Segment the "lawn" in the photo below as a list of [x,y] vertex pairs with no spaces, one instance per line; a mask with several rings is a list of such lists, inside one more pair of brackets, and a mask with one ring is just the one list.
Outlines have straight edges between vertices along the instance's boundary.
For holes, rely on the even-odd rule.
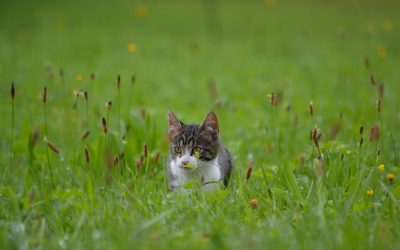
[[[400,243],[400,144],[400,70],[400,27],[399,2],[386,1],[285,1],[281,0],[249,1],[130,1],[124,0],[102,1],[1,1],[0,6],[0,118],[0,249],[400,249]],[[173,110],[185,123],[199,123],[211,109],[218,115],[222,140],[234,157],[234,169],[228,189],[204,192],[195,184],[170,193],[167,188],[166,161],[168,156],[167,121],[168,110]]]

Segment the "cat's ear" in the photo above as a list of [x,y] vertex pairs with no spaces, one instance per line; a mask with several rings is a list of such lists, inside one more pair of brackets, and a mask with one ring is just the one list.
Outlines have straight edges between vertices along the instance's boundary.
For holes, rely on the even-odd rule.
[[183,125],[183,124],[176,116],[173,112],[169,111],[168,116],[168,125],[169,123],[168,132],[168,137],[170,141],[174,136],[178,134]]
[[200,126],[200,130],[210,132],[213,134],[217,134],[219,133],[219,129],[218,120],[216,114],[213,112],[209,112],[206,117],[203,121]]

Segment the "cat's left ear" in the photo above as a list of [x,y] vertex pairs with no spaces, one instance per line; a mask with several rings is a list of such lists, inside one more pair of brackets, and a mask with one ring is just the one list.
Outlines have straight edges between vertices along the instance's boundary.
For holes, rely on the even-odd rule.
[[206,117],[203,121],[200,126],[201,131],[202,130],[216,134],[220,133],[219,132],[219,128],[218,121],[216,114],[213,112],[209,112]]
[[176,116],[173,112],[169,111],[168,116],[168,124],[169,122],[168,135],[170,141],[174,136],[175,136],[178,134],[181,129],[183,124]]

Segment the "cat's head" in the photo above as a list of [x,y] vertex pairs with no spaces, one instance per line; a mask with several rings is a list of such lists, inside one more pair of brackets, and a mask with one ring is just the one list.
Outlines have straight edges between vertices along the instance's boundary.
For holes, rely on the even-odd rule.
[[186,125],[176,117],[174,113],[169,112],[168,116],[169,126],[168,134],[170,145],[170,152],[172,157],[181,168],[190,169],[189,166],[200,167],[202,163],[206,163],[215,159],[218,153],[220,143],[218,122],[217,117],[214,112],[209,112],[203,121],[200,125]]

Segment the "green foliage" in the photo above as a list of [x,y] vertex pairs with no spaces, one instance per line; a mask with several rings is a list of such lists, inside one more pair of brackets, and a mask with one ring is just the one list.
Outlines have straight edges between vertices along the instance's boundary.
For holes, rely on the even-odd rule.
[[[0,73],[1,85],[0,112],[3,124],[0,134],[0,249],[232,249],[400,249],[400,210],[399,127],[399,27],[398,3],[391,1],[334,1],[236,1],[176,1],[110,2],[89,0],[81,2],[3,2],[0,9]],[[235,163],[229,188],[204,193],[196,182],[172,192],[168,192],[165,165],[168,154],[167,115],[169,108],[187,123],[199,123],[211,109],[218,114],[222,139],[234,157]],[[48,89],[46,125],[43,111],[42,92],[45,85]],[[15,99],[10,98],[11,81],[15,87]],[[121,74],[120,97],[115,80]],[[252,158],[254,163],[250,177],[246,174]],[[102,122],[103,116],[106,120],[106,134]],[[88,91],[87,100],[80,91]],[[313,116],[309,112],[311,101],[313,106]],[[82,138],[86,131],[91,131],[87,138]],[[47,125],[47,141],[43,140]],[[145,157],[144,143],[149,150]],[[112,107],[104,107],[110,101]]]

